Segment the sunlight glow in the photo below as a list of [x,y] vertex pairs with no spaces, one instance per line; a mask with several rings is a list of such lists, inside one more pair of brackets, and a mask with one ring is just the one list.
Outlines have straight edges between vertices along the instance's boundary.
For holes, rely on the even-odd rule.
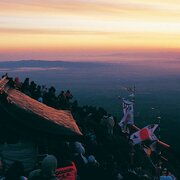
[[[180,0],[158,0],[149,2],[144,0],[114,0],[110,1],[106,0],[78,0],[74,1],[66,0],[38,0],[34,1],[24,0],[2,0],[0,3],[0,60],[14,60],[20,58],[45,58],[51,60],[66,57],[66,53],[72,54],[76,51],[77,59],[81,60],[81,55],[86,54],[100,52],[98,51],[111,53],[116,52],[120,52],[125,50],[134,51],[158,51],[158,50],[179,52],[180,48]],[[97,56],[92,55],[95,61]],[[42,56],[44,52],[46,55]],[[52,54],[54,52],[54,58]]]

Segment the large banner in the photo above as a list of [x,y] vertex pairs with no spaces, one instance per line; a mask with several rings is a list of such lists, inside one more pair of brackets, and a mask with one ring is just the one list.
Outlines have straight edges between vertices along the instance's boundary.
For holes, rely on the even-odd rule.
[[133,125],[134,123],[134,107],[133,109],[134,104],[133,102],[126,100],[123,99],[123,114],[124,114],[122,119],[119,123],[119,125],[121,128],[123,132],[127,132],[128,130],[127,131],[127,126],[128,124]]

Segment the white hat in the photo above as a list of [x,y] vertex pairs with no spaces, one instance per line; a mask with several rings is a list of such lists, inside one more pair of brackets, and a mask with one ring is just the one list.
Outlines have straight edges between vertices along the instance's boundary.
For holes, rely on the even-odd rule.
[[88,158],[88,162],[91,163],[96,163],[97,162],[94,156],[92,155],[91,154]]

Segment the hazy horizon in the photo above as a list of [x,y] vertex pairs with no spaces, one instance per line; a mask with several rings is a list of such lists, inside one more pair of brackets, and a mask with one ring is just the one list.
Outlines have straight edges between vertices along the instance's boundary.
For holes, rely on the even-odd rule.
[[102,53],[98,55],[90,54],[79,57],[64,57],[55,59],[39,58],[33,58],[32,59],[33,55],[28,58],[15,58],[13,57],[7,60],[2,58],[1,56],[0,61],[0,62],[17,61],[30,61],[28,60],[37,61],[50,61],[77,62],[99,62],[112,63],[131,62],[157,62],[161,63],[169,61],[175,62],[173,61],[180,61],[180,52],[176,51],[177,52],[165,51],[158,51],[146,52],[134,51],[128,52],[130,51],[123,51],[125,52],[120,52],[106,53],[102,54]]

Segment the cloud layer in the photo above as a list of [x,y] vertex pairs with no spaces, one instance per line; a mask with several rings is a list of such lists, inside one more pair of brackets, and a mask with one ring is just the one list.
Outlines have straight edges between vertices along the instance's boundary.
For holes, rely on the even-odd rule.
[[51,56],[53,51],[55,58],[63,56],[64,51],[71,53],[75,51],[80,54],[100,51],[105,52],[109,51],[109,53],[126,50],[140,50],[144,51],[157,50],[179,51],[180,47],[180,4],[179,0],[159,0],[155,1],[135,0],[90,0],[78,0],[74,1],[66,0],[38,0],[34,1],[24,0],[2,0],[0,3],[0,37],[1,41],[0,48],[0,60],[11,60],[13,57],[18,58],[26,54],[30,55],[31,53],[42,57],[41,53],[45,52],[47,60],[49,51],[49,59],[55,59]]

